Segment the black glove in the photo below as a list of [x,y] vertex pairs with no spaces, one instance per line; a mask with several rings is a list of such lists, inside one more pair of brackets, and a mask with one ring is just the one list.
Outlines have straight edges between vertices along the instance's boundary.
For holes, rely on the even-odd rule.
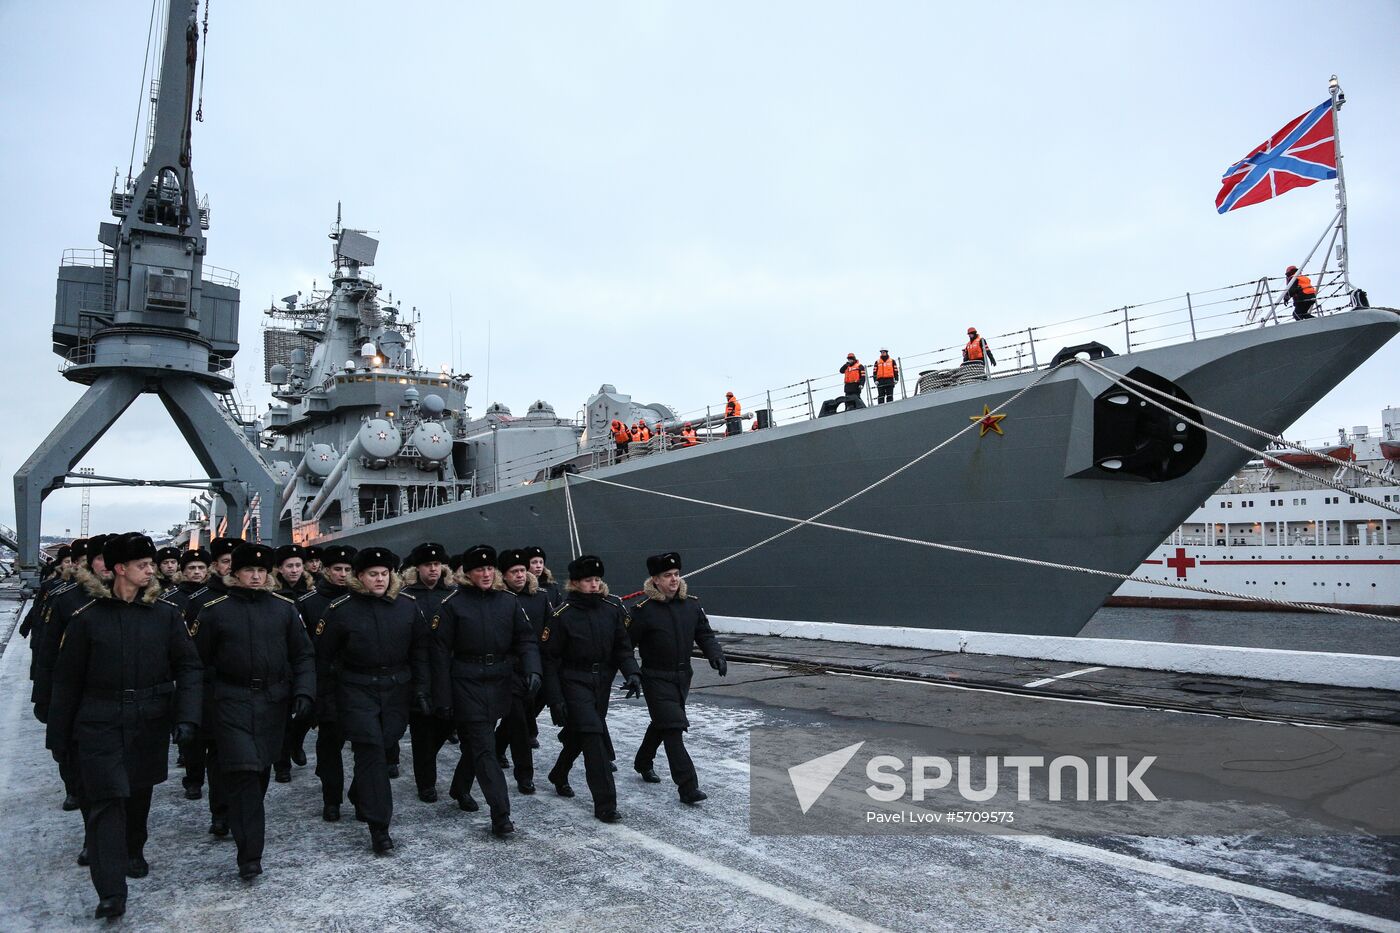
[[432,715],[436,718],[445,721],[451,721],[453,718],[453,713],[451,708],[447,707],[440,707],[432,710]]
[[708,659],[710,666],[722,677],[727,676],[727,661],[722,655]]
[[195,740],[197,728],[193,723],[182,722],[176,724],[172,730],[172,740],[174,744],[181,746],[187,745]]
[[419,693],[414,696],[414,707],[416,712],[425,717],[433,715],[433,709],[427,695]]
[[34,706],[34,715],[37,721],[43,724],[47,724],[48,712],[47,707],[37,703]]
[[296,720],[301,720],[305,718],[311,713],[313,706],[311,699],[303,695],[298,695],[293,698],[291,709],[291,717]]
[[567,720],[567,712],[564,703],[550,703],[549,708],[551,717],[551,721],[554,726],[562,728],[566,726]]
[[542,682],[540,675],[532,672],[526,675],[525,686],[528,697],[533,700],[539,692]]
[[32,628],[32,623],[30,618],[26,617],[25,621],[22,622],[18,630],[21,637],[26,638],[28,637]]
[[642,690],[641,680],[639,674],[633,673],[626,676],[624,683],[626,689],[625,698],[633,698],[641,696]]

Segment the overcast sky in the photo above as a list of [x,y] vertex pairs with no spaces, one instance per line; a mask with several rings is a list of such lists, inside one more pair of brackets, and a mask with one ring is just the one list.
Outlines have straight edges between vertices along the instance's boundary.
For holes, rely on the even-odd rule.
[[[194,130],[195,183],[212,204],[208,262],[241,273],[243,342],[238,381],[245,398],[265,408],[259,328],[270,300],[327,281],[330,225],[342,200],[347,224],[377,231],[377,279],[426,318],[418,339],[424,360],[473,372],[471,405],[500,400],[518,411],[539,397],[569,415],[604,381],[637,398],[688,410],[834,370],[849,349],[871,358],[882,344],[905,356],[958,342],[969,323],[989,334],[1276,274],[1305,255],[1333,213],[1329,183],[1220,217],[1212,204],[1222,171],[1285,122],[1325,99],[1328,75],[1339,73],[1350,102],[1342,113],[1353,279],[1378,304],[1400,304],[1400,187],[1395,170],[1400,144],[1400,4],[1393,0],[1232,4],[729,2],[447,3],[241,0],[214,4],[205,56],[204,119]],[[7,479],[83,391],[60,376],[49,346],[56,272],[64,248],[95,248],[115,169],[127,171],[150,7],[139,1],[0,0],[0,167],[10,218],[1,231],[8,351],[0,380],[11,406],[0,466]],[[201,474],[155,397],[145,397],[83,460],[101,473],[166,479]],[[1324,437],[1343,425],[1378,425],[1381,407],[1399,403],[1400,341],[1385,348],[1299,422],[1289,436]],[[92,530],[163,529],[183,517],[188,493],[144,490],[94,492]],[[46,500],[45,533],[77,532],[79,493],[65,489]],[[9,492],[0,497],[0,522],[14,522]]]

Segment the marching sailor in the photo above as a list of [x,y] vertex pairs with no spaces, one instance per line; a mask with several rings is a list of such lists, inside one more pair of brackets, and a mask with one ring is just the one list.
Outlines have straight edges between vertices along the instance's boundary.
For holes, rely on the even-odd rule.
[[[443,600],[456,588],[447,565],[449,556],[444,545],[434,542],[425,542],[417,545],[408,555],[403,592],[413,596],[426,619],[433,620]],[[452,729],[451,723],[417,710],[410,710],[409,725],[413,770],[419,799],[428,803],[437,802],[437,757]]]

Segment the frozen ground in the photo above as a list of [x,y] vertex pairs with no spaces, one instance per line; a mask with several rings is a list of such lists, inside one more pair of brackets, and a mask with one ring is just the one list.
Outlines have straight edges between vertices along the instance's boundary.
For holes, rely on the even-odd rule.
[[[1093,846],[1044,838],[889,836],[848,838],[754,836],[748,831],[748,727],[794,721],[807,725],[884,718],[976,718],[992,704],[1023,704],[1028,716],[1055,716],[1081,704],[735,664],[726,683],[699,672],[688,741],[710,799],[696,809],[681,805],[670,784],[644,785],[628,767],[646,719],[641,703],[618,700],[610,718],[619,755],[620,824],[608,827],[593,820],[580,767],[573,777],[578,799],[558,799],[542,779],[558,745],[546,728],[535,763],[544,793],[512,798],[518,834],[503,842],[488,835],[485,813],[464,814],[449,802],[426,806],[415,798],[404,740],[404,776],[395,782],[395,852],[386,858],[370,854],[366,828],[350,819],[324,824],[313,763],[269,790],[266,874],[250,885],[236,878],[232,842],[208,836],[206,802],[183,800],[177,779],[158,787],[151,815],[150,877],[133,882],[124,927],[135,930],[732,930],[889,929],[1304,930],[1362,928],[1400,930],[1395,847],[1379,842],[1106,839]],[[86,872],[73,861],[81,842],[80,819],[59,809],[62,790],[28,703],[28,644],[15,637],[0,661],[0,925],[8,931],[90,928],[95,897]],[[442,791],[458,750],[449,745],[439,761]],[[0,600],[0,640],[8,632],[15,603]]]

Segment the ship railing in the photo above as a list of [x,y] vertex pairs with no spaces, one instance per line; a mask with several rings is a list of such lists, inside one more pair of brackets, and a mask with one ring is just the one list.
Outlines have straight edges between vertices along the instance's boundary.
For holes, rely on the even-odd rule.
[[[920,393],[920,379],[925,376],[923,392],[986,378],[994,379],[1040,370],[1052,364],[1059,351],[1097,342],[1117,354],[1157,348],[1280,323],[1291,318],[1291,308],[1281,303],[1287,286],[1284,277],[1266,278],[1088,313],[1049,324],[1027,326],[994,334],[982,333],[998,363],[985,373],[963,365],[962,352],[966,340],[961,334],[957,343],[906,356],[893,354],[900,373],[892,392],[896,402]],[[844,377],[834,372],[737,397],[747,414],[766,408],[771,425],[805,421],[818,417],[824,402],[844,395]],[[1319,289],[1312,312],[1317,317],[1352,309],[1353,293],[1338,270],[1312,276]],[[867,407],[877,403],[873,374],[874,356],[862,358],[868,377],[860,398]],[[711,420],[722,411],[722,403],[678,413],[679,420]],[[723,424],[712,424],[703,432],[716,439],[724,436]]]
[[[65,267],[112,268],[115,263],[114,253],[110,250],[103,248],[93,249],[67,249],[63,251],[60,266]],[[204,263],[201,276],[202,280],[209,283],[235,288],[239,287],[240,278],[238,272]]]

